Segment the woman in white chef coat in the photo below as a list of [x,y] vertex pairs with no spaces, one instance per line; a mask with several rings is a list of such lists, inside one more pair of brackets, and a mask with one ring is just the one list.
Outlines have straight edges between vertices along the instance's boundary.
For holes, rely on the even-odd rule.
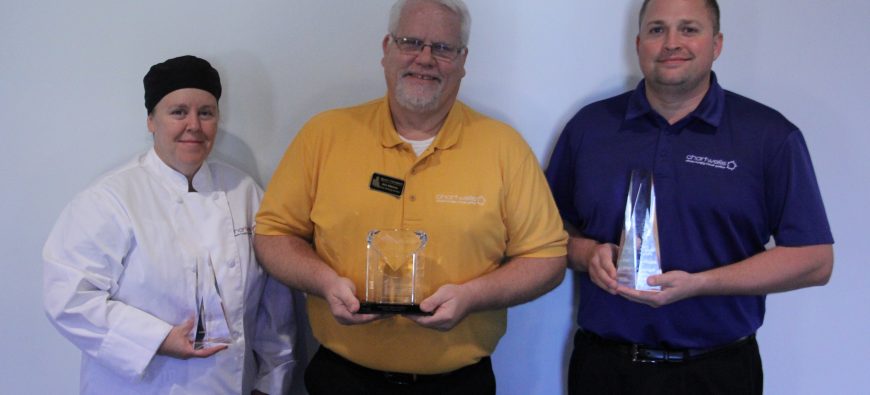
[[[44,247],[44,286],[46,314],[56,328],[82,351],[80,392],[84,394],[211,394],[287,393],[296,363],[293,348],[296,334],[292,295],[288,289],[268,277],[255,260],[252,245],[252,228],[262,191],[249,176],[225,164],[207,160],[218,130],[220,87],[219,73],[205,60],[184,55],[152,66],[144,79],[147,128],[153,136],[154,146],[128,163],[108,173],[75,197],[62,213]],[[205,347],[198,346],[204,336]]]

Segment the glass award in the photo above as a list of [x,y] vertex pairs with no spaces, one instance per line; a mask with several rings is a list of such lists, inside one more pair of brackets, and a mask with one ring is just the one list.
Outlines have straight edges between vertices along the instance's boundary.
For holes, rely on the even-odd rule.
[[202,349],[231,343],[231,337],[219,289],[217,283],[214,269],[210,257],[205,262],[198,258],[195,271],[196,285],[195,297],[196,309],[195,320],[196,324],[193,330],[193,341],[194,349]]
[[423,271],[422,254],[428,240],[428,235],[421,230],[388,229],[386,230],[373,230],[367,233],[365,291],[359,313],[418,314],[429,315],[419,309],[419,286]]
[[654,186],[652,172],[645,170],[632,170],[630,180],[630,184],[626,204],[621,244],[617,260],[617,280],[620,285],[637,290],[650,291],[660,291],[660,286],[651,286],[647,284],[648,277],[662,273],[659,250]]

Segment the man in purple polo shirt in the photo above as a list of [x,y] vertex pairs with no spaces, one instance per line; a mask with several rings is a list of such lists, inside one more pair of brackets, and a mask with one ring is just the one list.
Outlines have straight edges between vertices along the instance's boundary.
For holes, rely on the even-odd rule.
[[[763,322],[766,294],[825,284],[832,273],[833,241],[807,148],[799,129],[773,109],[721,88],[711,68],[722,48],[723,37],[719,30],[719,8],[715,0],[646,0],[641,8],[637,52],[644,78],[635,90],[584,107],[567,125],[556,146],[546,173],[569,233],[569,265],[579,272],[580,296],[577,333],[569,370],[569,393],[646,394],[761,393],[763,388],[761,362],[754,334]],[[618,285],[614,260],[622,228],[630,170],[649,169],[654,177],[662,275],[649,277],[648,284],[662,287],[660,292],[638,291]],[[765,249],[772,236],[776,246]]]

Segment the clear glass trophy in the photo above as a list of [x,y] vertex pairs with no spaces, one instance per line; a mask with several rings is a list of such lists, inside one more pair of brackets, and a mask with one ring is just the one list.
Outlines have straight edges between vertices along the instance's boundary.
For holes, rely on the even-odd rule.
[[367,235],[365,294],[358,313],[422,314],[430,314],[421,311],[419,307],[419,290],[423,272],[422,253],[428,241],[428,236],[423,230],[387,229],[385,230],[371,230]]
[[638,290],[651,291],[659,291],[660,287],[647,285],[648,277],[662,273],[660,258],[656,214],[655,194],[652,173],[647,170],[632,170],[625,211],[624,227],[617,262],[617,280],[620,285]]
[[195,300],[196,306],[196,324],[193,330],[193,341],[195,349],[207,348],[231,343],[231,337],[212,262],[210,257],[206,260],[198,259],[195,272],[196,284]]

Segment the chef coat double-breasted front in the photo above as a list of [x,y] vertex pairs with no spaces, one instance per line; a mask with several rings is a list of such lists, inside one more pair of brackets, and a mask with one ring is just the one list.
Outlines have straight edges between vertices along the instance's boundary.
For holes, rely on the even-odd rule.
[[[105,176],[77,196],[64,210],[44,246],[44,302],[47,315],[56,328],[82,351],[80,390],[84,394],[246,394],[255,388],[271,394],[287,393],[296,363],[293,350],[296,334],[292,295],[288,289],[268,276],[256,262],[252,246],[252,228],[262,191],[249,176],[225,164],[207,160],[193,178],[194,192],[188,192],[187,178],[166,165],[152,149]],[[177,359],[155,353],[172,327],[194,317],[196,311],[197,265],[211,261],[216,289],[220,294],[230,333],[230,346],[208,358]]]

